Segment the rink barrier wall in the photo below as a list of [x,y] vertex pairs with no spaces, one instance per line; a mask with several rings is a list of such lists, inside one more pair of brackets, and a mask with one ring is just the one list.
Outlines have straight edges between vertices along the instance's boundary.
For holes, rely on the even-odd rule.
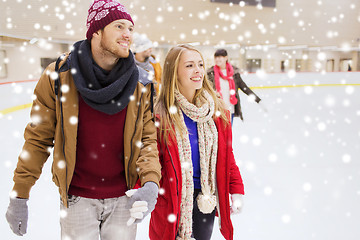
[[360,86],[360,84],[354,84],[350,83],[348,84],[312,84],[294,85],[288,85],[270,86],[256,86],[250,87],[252,90],[257,89],[267,89],[282,88],[286,88],[303,87],[310,87],[308,86],[315,87],[326,87],[343,86]]
[[[347,83],[341,84],[306,84],[300,85],[296,84],[290,85],[286,85],[266,86],[255,86],[249,87],[253,90],[258,89],[266,89],[285,88],[308,87],[310,86],[313,87],[329,87],[348,86],[360,86],[360,82],[359,84],[353,83]],[[24,104],[0,110],[0,117],[10,113],[32,107],[32,103],[27,103],[29,104]],[[20,81],[8,82],[0,83],[0,85],[16,83],[20,83],[38,81],[36,80],[23,80],[25,81]]]

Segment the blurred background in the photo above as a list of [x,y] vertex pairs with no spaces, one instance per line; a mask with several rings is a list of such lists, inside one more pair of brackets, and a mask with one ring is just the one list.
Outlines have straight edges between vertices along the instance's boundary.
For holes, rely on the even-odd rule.
[[[356,0],[334,0],[330,1],[318,0],[252,0],[248,1],[228,0],[156,0],[152,1],[140,0],[130,1],[121,1],[130,13],[135,23],[135,31],[141,34],[146,34],[149,39],[154,42],[154,54],[161,63],[170,47],[179,43],[189,43],[198,47],[204,55],[208,67],[213,66],[213,55],[217,47],[228,49],[230,61],[245,72],[254,72],[261,70],[269,73],[294,71],[301,72],[318,72],[355,71],[360,70],[359,50],[360,44],[360,2]],[[0,0],[0,81],[9,81],[29,79],[37,79],[45,66],[71,47],[74,42],[85,38],[87,11],[92,0],[63,0],[59,1],[41,0]],[[18,71],[19,64],[22,70]]]
[[[167,51],[176,44],[189,43],[199,49],[204,56],[207,68],[214,65],[214,52],[221,47],[228,51],[230,62],[241,69],[242,78],[261,99],[266,108],[260,108],[253,99],[240,92],[244,121],[235,118],[233,126],[233,142],[234,154],[245,184],[244,208],[241,214],[232,216],[235,240],[356,240],[360,239],[360,139],[360,0],[253,0],[247,1],[205,0],[121,0],[135,21],[135,32],[146,35],[154,43],[153,52],[159,62],[163,63]],[[59,197],[51,175],[52,155],[44,167],[42,176],[32,190],[29,205],[29,222],[28,233],[23,237],[17,237],[11,231],[4,217],[9,199],[8,194],[13,186],[12,177],[23,142],[23,130],[28,121],[34,88],[44,68],[64,52],[68,52],[74,42],[85,39],[87,10],[92,0],[0,0],[0,181],[0,239],[12,240],[60,239],[59,212]],[[137,240],[148,239],[148,217],[138,227]],[[212,240],[222,239],[216,220]]]

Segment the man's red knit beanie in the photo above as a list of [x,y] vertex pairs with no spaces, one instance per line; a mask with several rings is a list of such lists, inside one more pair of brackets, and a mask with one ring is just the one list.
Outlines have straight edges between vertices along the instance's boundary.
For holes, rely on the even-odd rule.
[[124,19],[128,20],[134,24],[134,23],[130,15],[127,11],[125,7],[116,0],[95,0],[90,6],[88,12],[87,25],[87,29],[86,38],[90,41],[92,37],[93,33],[103,28],[110,23],[116,20],[120,19]]

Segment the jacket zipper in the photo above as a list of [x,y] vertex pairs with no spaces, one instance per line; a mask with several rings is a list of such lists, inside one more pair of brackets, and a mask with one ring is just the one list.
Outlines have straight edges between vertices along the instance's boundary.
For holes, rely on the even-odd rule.
[[[66,171],[65,175],[66,175],[65,183],[66,197],[65,195],[67,205],[68,207],[68,186],[67,182],[68,174],[68,170],[66,157],[65,150],[65,136],[64,129],[63,112],[63,108],[61,100],[61,91],[59,91],[59,95],[60,95],[58,98],[60,105],[60,113],[61,125],[61,129],[63,140],[63,144],[62,149],[64,157],[65,165],[65,171]],[[58,76],[59,89],[61,89],[60,77]]]
[[[176,182],[177,200],[178,201],[179,196],[178,179],[175,167],[174,165],[172,156],[169,149],[168,145],[166,143],[166,147],[170,157],[172,166],[174,170],[175,174]],[[177,213],[176,231],[176,233],[178,232],[179,224],[179,210]],[[176,235],[175,238],[176,240]]]
[[[128,189],[131,189],[132,188],[130,184],[130,165],[132,164],[130,164],[132,160],[133,146],[133,142],[134,138],[137,128],[137,124],[139,117],[140,107],[141,107],[139,104],[138,111],[138,112],[135,124],[135,129],[132,136],[131,141],[131,151],[129,160],[128,165],[127,178],[129,182],[127,183],[128,187]],[[139,103],[141,103],[142,98],[143,94],[143,92],[140,97]]]

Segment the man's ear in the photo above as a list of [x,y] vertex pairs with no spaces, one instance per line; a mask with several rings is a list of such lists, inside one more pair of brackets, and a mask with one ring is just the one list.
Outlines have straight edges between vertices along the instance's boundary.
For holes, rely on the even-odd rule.
[[92,38],[96,37],[94,38],[101,37],[102,31],[102,29],[99,29],[99,30],[93,33],[92,37],[94,37]]

